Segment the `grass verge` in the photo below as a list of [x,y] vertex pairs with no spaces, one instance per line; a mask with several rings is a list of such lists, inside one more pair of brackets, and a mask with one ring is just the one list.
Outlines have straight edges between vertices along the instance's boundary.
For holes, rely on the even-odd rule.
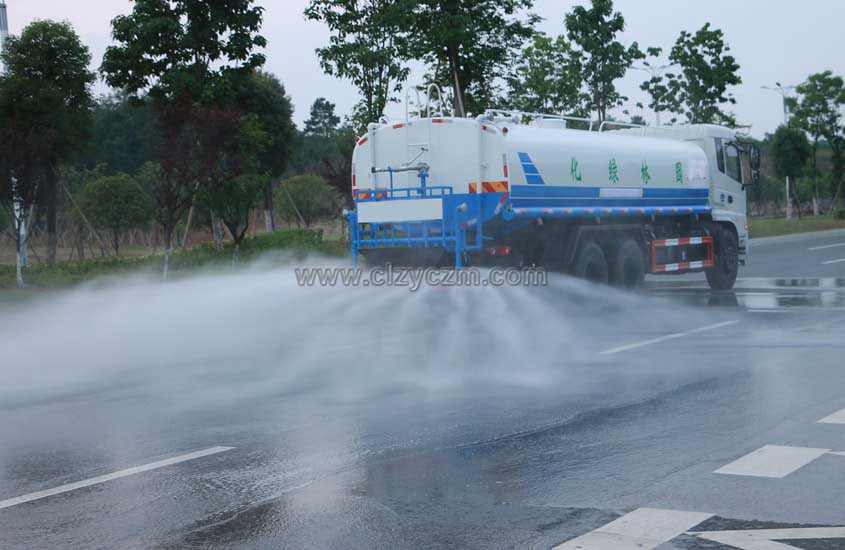
[[[134,273],[159,273],[162,268],[163,255],[157,254],[139,257],[116,257],[59,262],[53,265],[39,264],[25,268],[24,278],[28,286],[34,290],[48,288],[64,288],[100,277]],[[241,263],[260,257],[279,258],[283,253],[287,259],[292,255],[300,257],[310,253],[341,257],[347,253],[341,241],[323,241],[322,231],[302,230],[287,230],[264,234],[243,240],[240,250]],[[187,250],[176,250],[171,261],[171,272],[174,277],[184,276],[201,269],[238,269],[231,263],[233,248],[232,243],[225,243],[223,252],[219,254],[215,251],[213,243],[204,243]],[[15,269],[14,265],[0,265],[0,289],[12,289],[16,287]],[[6,299],[0,294],[0,305],[21,298],[29,292],[6,293]]]
[[845,219],[839,219],[830,214],[825,216],[804,216],[802,219],[794,218],[788,220],[784,218],[750,218],[749,224],[750,238],[756,238],[767,237],[835,229],[845,229]]

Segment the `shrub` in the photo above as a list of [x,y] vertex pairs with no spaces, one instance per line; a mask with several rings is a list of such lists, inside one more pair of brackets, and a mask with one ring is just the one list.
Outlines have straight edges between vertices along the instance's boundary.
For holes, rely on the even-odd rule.
[[294,220],[299,228],[303,222],[307,228],[319,217],[336,214],[340,204],[340,198],[336,190],[329,185],[323,178],[313,175],[300,175],[288,179],[282,182],[275,192],[275,203],[276,209],[281,219],[289,223]]
[[80,194],[80,205],[86,216],[95,227],[109,231],[115,253],[119,254],[120,240],[126,230],[135,228],[146,227],[152,219],[153,211],[151,198],[134,179],[124,173],[99,177],[86,183]]

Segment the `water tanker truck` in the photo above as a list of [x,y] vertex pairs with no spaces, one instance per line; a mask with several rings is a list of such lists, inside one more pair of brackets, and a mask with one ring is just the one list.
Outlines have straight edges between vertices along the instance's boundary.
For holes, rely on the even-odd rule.
[[712,289],[731,289],[748,252],[745,187],[756,179],[760,153],[755,146],[741,143],[732,129],[714,125],[643,127],[532,113],[489,111],[475,118],[458,118],[432,113],[430,107],[402,121],[369,124],[366,135],[358,137],[352,160],[352,191],[355,208],[348,212],[351,254],[356,263],[360,254],[375,262],[420,263],[432,265],[503,264],[543,267],[596,281],[630,288],[638,286],[647,274],[677,274],[703,271]]

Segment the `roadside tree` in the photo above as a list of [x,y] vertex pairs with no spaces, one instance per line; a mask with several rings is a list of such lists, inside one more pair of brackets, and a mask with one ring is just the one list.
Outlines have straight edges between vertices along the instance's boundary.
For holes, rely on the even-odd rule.
[[130,229],[146,228],[152,220],[153,215],[151,198],[132,177],[126,174],[119,173],[94,179],[87,182],[79,195],[80,208],[95,227],[108,232],[113,250],[119,257],[121,240]]
[[617,40],[617,35],[625,29],[625,20],[620,12],[613,12],[613,0],[592,0],[590,7],[576,6],[573,11],[565,16],[565,25],[568,37],[580,59],[581,73],[588,91],[586,106],[588,110],[594,112],[599,121],[607,120],[609,109],[622,105],[628,98],[619,93],[615,85],[616,80],[621,79],[635,60],[645,57],[635,42],[627,47]]

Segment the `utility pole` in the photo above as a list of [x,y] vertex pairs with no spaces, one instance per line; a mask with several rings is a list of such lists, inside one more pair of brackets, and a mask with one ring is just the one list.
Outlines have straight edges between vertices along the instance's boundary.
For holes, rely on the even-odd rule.
[[[659,66],[653,66],[646,61],[643,62],[643,67],[631,66],[631,69],[642,71],[649,73],[653,78],[658,79],[662,77],[666,70],[675,65],[674,63],[667,64]],[[661,127],[660,111],[655,108],[655,113],[656,125]]]
[[[782,97],[783,103],[784,125],[789,125],[789,110],[788,103],[789,93],[797,87],[795,86],[783,86],[780,82],[776,82],[774,87],[768,86],[762,86],[761,88],[766,90],[780,93]],[[790,192],[790,179],[787,175],[785,179],[786,185],[786,219],[792,219],[792,204]]]
[[0,0],[0,50],[1,50],[8,36],[8,27],[7,6],[5,0]]

